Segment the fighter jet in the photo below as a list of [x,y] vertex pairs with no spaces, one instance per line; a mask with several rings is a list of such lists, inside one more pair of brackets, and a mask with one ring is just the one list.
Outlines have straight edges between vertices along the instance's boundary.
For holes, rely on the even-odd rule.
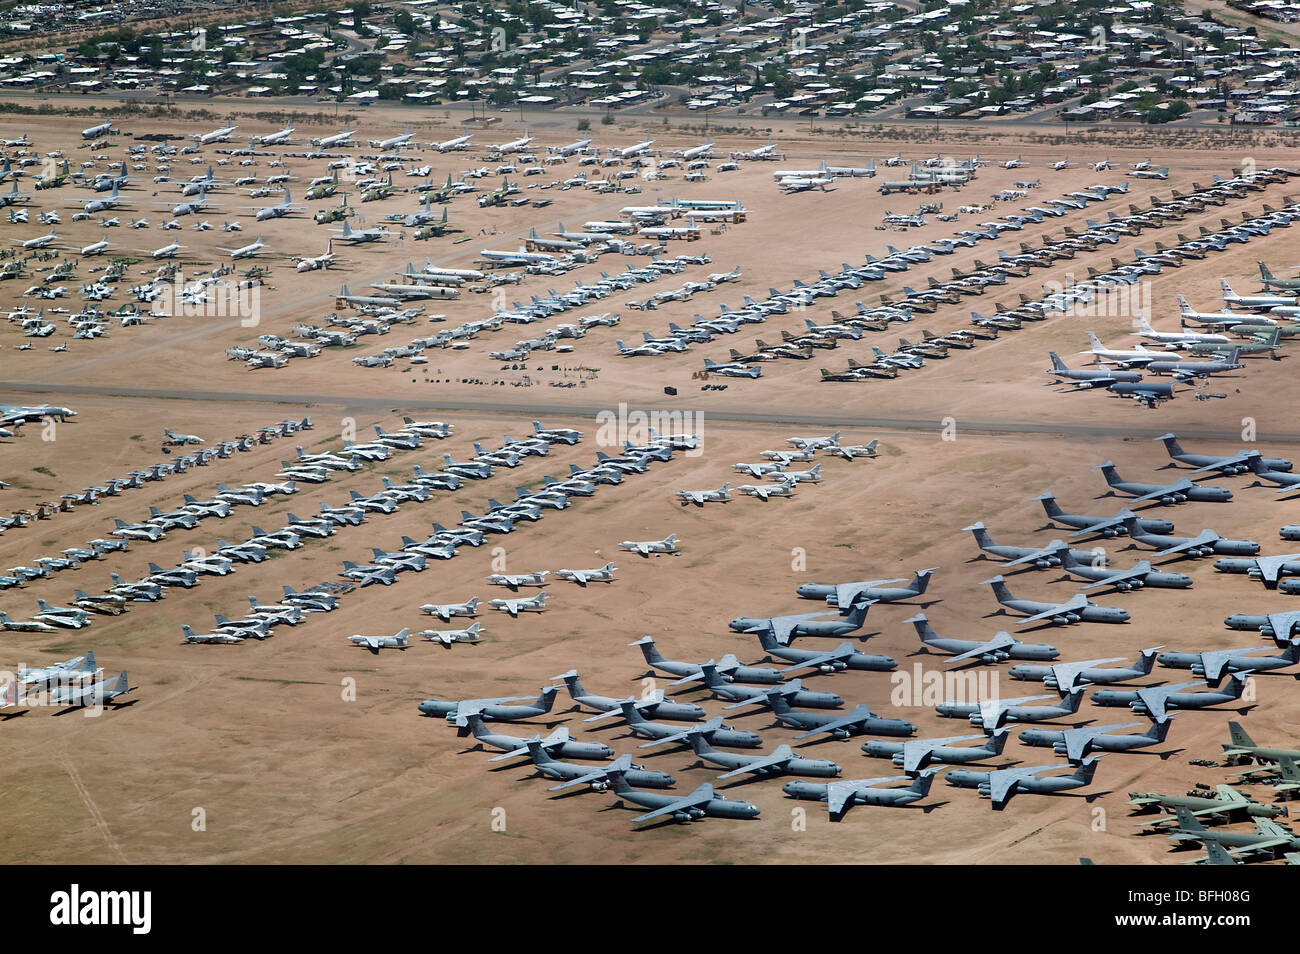
[[427,640],[440,643],[445,647],[449,647],[455,642],[478,643],[482,624],[475,623],[468,628],[457,630],[424,630],[419,635]]
[[654,554],[677,554],[680,550],[676,534],[672,534],[660,541],[623,541],[618,544],[621,549],[628,550],[644,557]]
[[730,492],[731,487],[730,483],[725,483],[714,490],[678,491],[674,495],[683,507],[693,504],[700,507],[709,502],[727,502],[731,501]]
[[4,612],[0,610],[0,629],[17,632],[56,632],[58,627],[34,619],[26,621],[14,620],[9,617]]
[[517,618],[520,612],[541,612],[545,611],[548,594],[544,590],[532,597],[524,599],[490,599],[487,604],[494,609],[504,611]]
[[[930,790],[935,774],[933,770],[925,770],[914,777],[907,775],[903,776],[848,780],[838,780],[827,783],[791,781],[783,785],[782,792],[793,798],[826,802],[831,822],[840,822],[849,806],[857,805],[905,806],[926,797]],[[887,788],[878,787],[893,782],[909,782],[907,786]]]
[[1113,730],[1138,727],[1141,723],[1084,726],[1062,730],[1027,728],[1021,731],[1019,738],[1022,743],[1037,746],[1051,746],[1057,755],[1064,755],[1071,764],[1079,765],[1090,752],[1130,751],[1162,743],[1165,739],[1172,722],[1171,716],[1152,722],[1146,732],[1136,734],[1110,735]]
[[206,633],[197,633],[189,626],[183,623],[182,628],[184,642],[191,645],[200,644],[236,644],[244,641],[245,636],[230,631],[214,631]]
[[513,591],[517,591],[522,586],[546,586],[546,577],[550,571],[539,571],[525,574],[491,574],[486,578],[489,584],[505,586]]
[[477,610],[480,601],[477,596],[468,601],[454,604],[425,604],[420,607],[421,611],[436,616],[445,622],[449,622],[453,617],[460,616],[474,617],[478,615]]
[[111,703],[116,706],[118,697],[135,690],[129,684],[127,673],[124,669],[113,683],[102,681],[89,686],[71,686],[58,689],[51,693],[51,704],[65,706],[101,706],[105,703]]
[[1024,643],[1005,632],[999,632],[988,640],[967,640],[939,636],[930,625],[926,616],[923,612],[905,621],[912,623],[923,644],[928,648],[954,655],[950,662],[968,659],[977,659],[984,664],[998,663],[1007,659],[1054,660],[1060,653],[1053,645]]
[[1017,792],[1037,794],[1051,794],[1081,788],[1091,783],[1099,757],[1095,756],[1082,762],[1072,774],[1065,776],[1040,777],[1039,773],[1066,767],[1058,763],[1041,766],[1008,768],[986,772],[964,769],[955,769],[947,772],[946,779],[953,786],[978,789],[980,796],[991,798],[993,811],[1002,811],[1008,802]]
[[391,636],[357,635],[348,636],[348,640],[355,645],[363,646],[376,656],[381,648],[394,648],[403,650],[407,649],[410,632],[409,628],[404,628],[397,633]]
[[581,570],[560,569],[555,571],[556,579],[574,582],[584,587],[590,582],[613,582],[613,573],[617,568],[612,561],[597,569]]
[[1102,606],[1092,603],[1082,594],[1077,594],[1068,601],[1056,604],[1016,598],[1012,595],[1003,576],[997,576],[988,580],[982,581],[982,585],[990,585],[998,602],[1009,609],[1026,614],[1025,618],[1017,620],[1017,625],[1024,625],[1031,622],[1048,621],[1053,625],[1064,625],[1081,621],[1112,623],[1124,623],[1129,621],[1130,614],[1121,608]]

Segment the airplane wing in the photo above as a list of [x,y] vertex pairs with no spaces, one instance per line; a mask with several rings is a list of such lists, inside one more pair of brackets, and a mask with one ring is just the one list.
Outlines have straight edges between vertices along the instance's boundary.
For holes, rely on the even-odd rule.
[[1300,555],[1295,554],[1256,557],[1255,562],[1264,580],[1275,583],[1278,579],[1283,565],[1300,559]]
[[883,782],[908,780],[906,776],[850,780],[835,780],[828,783],[827,788],[827,801],[828,811],[833,819],[843,814],[854,795],[861,790]]
[[781,745],[771,755],[763,757],[738,768],[718,776],[718,780],[721,780],[742,775],[761,771],[769,767],[786,765],[793,757],[793,753],[788,745]]
[[1097,733],[1089,728],[1076,728],[1063,731],[1063,739],[1067,749],[1066,753],[1068,761],[1073,762],[1082,761],[1087,745]]
[[858,595],[867,588],[907,582],[906,578],[875,580],[841,584],[836,584],[836,602],[840,608],[850,607]]
[[995,637],[968,651],[951,657],[947,662],[951,663],[981,656],[986,653],[1014,645],[1017,641],[1007,633],[1002,632],[995,635]]
[[1013,795],[1019,781],[1026,774],[1014,769],[994,771],[989,774],[990,797],[995,810],[1001,810]]
[[1186,551],[1193,548],[1211,544],[1220,539],[1219,535],[1211,530],[1204,530],[1195,537],[1186,540],[1179,544],[1169,547],[1154,554],[1154,557],[1160,557]]
[[866,709],[865,705],[860,707],[852,712],[842,717],[795,736],[796,740],[839,729],[858,725],[871,715],[869,709],[864,713],[859,709]]
[[1152,570],[1151,564],[1144,560],[1127,570],[1112,574],[1104,578],[1081,587],[1084,591],[1097,587],[1112,586],[1116,583],[1132,579],[1145,578]]
[[1122,512],[1112,517],[1087,526],[1071,533],[1070,536],[1075,537],[1097,532],[1112,527],[1122,525],[1125,519],[1132,514]]
[[632,819],[633,823],[643,822],[691,808],[706,804],[714,798],[712,784],[706,783],[700,786],[693,792],[668,804]]
[[548,791],[557,791],[578,785],[601,781],[607,777],[607,773],[606,768],[601,767],[588,774],[566,781],[559,785],[550,787]]
[[1300,611],[1289,611],[1285,612],[1268,614],[1268,621],[1276,639],[1280,637],[1284,639],[1290,638],[1294,626],[1300,623]]
[[1246,462],[1251,458],[1259,455],[1259,451],[1244,451],[1231,456],[1222,458],[1211,464],[1196,468],[1187,473],[1193,474],[1204,473],[1219,470],[1225,467]]
[[1154,499],[1158,499],[1172,493],[1187,489],[1193,486],[1192,482],[1184,478],[1184,479],[1145,494],[1133,497],[1131,501],[1133,503],[1141,502]]
[[1111,657],[1111,658],[1091,660],[1071,663],[1054,664],[1051,668],[1059,689],[1063,692],[1068,692],[1075,687],[1075,679],[1082,670],[1106,663],[1124,661],[1126,657]]
[[842,660],[852,655],[855,651],[852,645],[812,656],[785,668],[779,671],[783,674],[803,669],[819,667],[828,662]]
[[1051,554],[1055,551],[1056,547],[1048,547],[1040,549],[1008,562],[1001,564],[1002,567],[1012,567],[1024,565]]
[[1053,617],[1070,611],[1081,609],[1089,604],[1088,597],[1078,594],[1068,601],[1036,614],[1024,618],[1017,621],[1018,625]]
[[1150,687],[1137,690],[1137,697],[1147,709],[1152,719],[1158,721],[1166,717],[1167,711],[1165,705],[1166,699],[1176,687]]

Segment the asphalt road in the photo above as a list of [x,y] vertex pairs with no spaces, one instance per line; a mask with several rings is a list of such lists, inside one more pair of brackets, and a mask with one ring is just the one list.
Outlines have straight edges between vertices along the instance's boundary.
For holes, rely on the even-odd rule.
[[[336,406],[389,412],[395,405],[406,410],[500,414],[518,419],[535,417],[593,418],[612,409],[607,406],[538,402],[516,403],[503,401],[394,399],[360,394],[292,394],[244,391],[235,392],[150,389],[11,381],[0,381],[0,391],[30,394],[58,394],[61,398],[75,395],[206,402]],[[790,425],[832,429],[857,428],[938,433],[944,424],[935,418],[879,417],[798,413],[777,409],[754,411],[717,410],[665,402],[665,410],[689,411],[709,420],[746,424]],[[960,432],[991,434],[1043,434],[1077,438],[1110,438],[1121,439],[1162,434],[1168,429],[1155,424],[1150,428],[1135,427],[1132,422],[1058,423],[1012,418],[984,420],[963,417],[955,424]],[[1180,426],[1179,437],[1218,441],[1240,441],[1240,427]],[[1300,432],[1269,432],[1269,443],[1300,443]]]

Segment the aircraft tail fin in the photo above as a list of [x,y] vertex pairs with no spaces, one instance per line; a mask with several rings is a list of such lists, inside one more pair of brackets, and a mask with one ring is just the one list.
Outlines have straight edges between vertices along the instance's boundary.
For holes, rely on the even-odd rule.
[[1228,725],[1232,747],[1253,747],[1255,744],[1253,740],[1239,723],[1231,720]]

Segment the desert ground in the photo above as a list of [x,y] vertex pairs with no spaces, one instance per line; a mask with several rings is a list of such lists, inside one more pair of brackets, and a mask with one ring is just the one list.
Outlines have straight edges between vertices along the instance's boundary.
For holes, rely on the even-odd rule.
[[[643,691],[646,666],[631,642],[650,633],[669,659],[763,658],[755,639],[728,630],[732,617],[812,612],[819,606],[794,595],[799,583],[900,577],[938,566],[924,609],[939,633],[973,638],[1016,627],[979,582],[998,572],[960,528],[981,519],[999,542],[1041,545],[1061,536],[1031,497],[1050,489],[1067,510],[1107,515],[1122,506],[1092,466],[1110,458],[1130,480],[1176,479],[1156,435],[1173,430],[1197,453],[1231,453],[1253,435],[1266,455],[1296,456],[1294,357],[1246,359],[1247,369],[1209,382],[1225,398],[1194,400],[1194,386],[1158,408],[1044,384],[1049,349],[1082,367],[1087,330],[1114,347],[1131,347],[1132,313],[1048,318],[888,381],[822,384],[817,369],[870,360],[872,348],[968,326],[972,307],[984,314],[1117,258],[1289,201],[1287,181],[1061,264],[803,361],[767,362],[763,378],[703,392],[701,362],[831,317],[1011,250],[1224,174],[1243,162],[1300,169],[1297,150],[1224,138],[1217,149],[1042,143],[992,135],[986,145],[961,139],[951,154],[996,160],[959,193],[880,197],[877,178],[840,179],[827,191],[780,195],[772,170],[932,155],[945,145],[843,137],[831,141],[786,130],[784,163],[749,163],[702,183],[643,181],[640,195],[550,189],[551,207],[480,209],[469,195],[448,206],[459,236],[336,248],[337,267],[299,275],[287,256],[320,254],[328,233],[304,214],[254,225],[243,190],[220,189],[209,232],[157,230],[174,187],[137,182],[121,218],[149,217],[151,229],[107,231],[116,249],[185,242],[187,275],[229,260],[216,249],[265,237],[270,271],[256,328],[225,318],[165,318],[94,341],[71,340],[65,327],[25,352],[17,325],[0,326],[0,404],[67,404],[79,412],[45,441],[37,424],[0,443],[3,509],[19,510],[159,460],[163,426],[216,441],[310,414],[313,429],[0,535],[4,568],[107,534],[116,516],[131,521],[243,480],[269,480],[294,450],[339,450],[342,432],[397,427],[404,415],[454,423],[454,435],[268,502],[0,594],[0,609],[26,619],[39,597],[57,603],[179,561],[181,551],[245,538],[254,524],[270,529],[394,478],[530,431],[530,420],[584,430],[583,442],[370,521],[125,612],[78,632],[3,634],[0,668],[47,664],[93,648],[106,673],[130,672],[131,703],[95,716],[49,709],[0,713],[0,747],[15,770],[0,791],[0,853],[9,862],[243,863],[1068,863],[1151,864],[1186,860],[1161,837],[1139,837],[1125,804],[1129,791],[1180,791],[1226,780],[1229,770],[1187,765],[1217,755],[1234,717],[1262,744],[1296,745],[1299,707],[1291,674],[1263,674],[1241,716],[1222,710],[1180,712],[1163,747],[1103,757],[1092,787],[1057,797],[1018,796],[998,815],[975,792],[936,782],[927,800],[907,809],[855,807],[836,825],[817,803],[785,799],[777,779],[718,788],[762,809],[756,821],[706,820],[636,832],[610,792],[553,795],[526,766],[497,762],[415,708],[422,699],[529,695],[573,667],[589,691],[622,697]],[[748,220],[666,252],[710,255],[713,261],[530,326],[505,326],[419,364],[356,368],[350,359],[492,312],[492,294],[430,304],[446,323],[423,320],[275,370],[250,371],[224,350],[332,313],[340,283],[359,293],[414,261],[467,269],[482,248],[513,249],[532,227],[542,234],[672,197],[742,200]],[[682,455],[451,560],[342,597],[340,609],[238,646],[184,646],[179,627],[243,613],[250,593],[270,603],[286,584],[301,589],[441,524],[596,459],[597,413],[627,407],[691,413],[704,453]],[[1128,181],[1130,194],[1038,224],[673,356],[623,359],[613,345],[778,288],[944,235],[1097,182]],[[1170,567],[1194,576],[1193,588],[1093,596],[1131,611],[1131,623],[1034,629],[1068,659],[1137,655],[1139,648],[1212,649],[1263,644],[1257,635],[1226,630],[1224,616],[1294,607],[1294,599],[1192,559]],[[550,583],[551,608],[515,619],[488,610],[481,644],[365,653],[345,637],[437,626],[420,604],[504,595],[483,580],[504,561],[510,572],[618,564],[613,584]],[[877,459],[824,461],[824,480],[792,498],[680,507],[672,492],[740,482],[730,468],[787,439],[835,430],[849,443],[881,442]],[[1151,277],[1148,294],[1154,327],[1177,329],[1177,293],[1203,311],[1218,310],[1220,277],[1243,293],[1258,289],[1257,259],[1294,275],[1296,237],[1283,230]],[[1189,536],[1206,526],[1284,554],[1277,527],[1297,520],[1294,504],[1240,476],[1206,481],[1234,489],[1235,500],[1154,509]],[[682,794],[717,776],[685,749],[647,749],[608,722],[587,726],[562,697],[545,722],[500,727],[521,736],[561,724],[674,775]],[[923,705],[893,706],[890,674],[853,672],[808,677],[808,684],[916,723],[919,738],[973,731]],[[943,658],[917,652],[912,603],[872,607],[861,646],[898,659],[900,673],[944,671]],[[506,367],[487,354],[577,314],[619,311],[619,327],[594,329],[564,356],[541,353]],[[1042,181],[1025,199],[916,229],[877,231],[884,214],[942,200],[946,213],[1033,178]],[[7,118],[0,139],[27,132],[42,153],[59,148],[76,160],[80,116]],[[563,277],[533,276],[505,289],[506,304],[647,262],[608,255]],[[31,207],[67,210],[58,234],[77,248],[100,239],[97,223],[68,221],[90,192],[68,187],[34,195]],[[653,310],[628,310],[624,302],[740,265],[741,281]],[[858,737],[801,748],[842,765],[844,779],[894,775],[892,764],[863,756]],[[1078,590],[1053,570],[1010,576],[1016,596],[1065,601]],[[108,149],[117,159],[134,133],[203,133],[215,124],[130,118]],[[763,732],[765,752],[795,736],[762,712],[728,711],[729,723]],[[466,154],[421,153],[434,181],[484,163],[477,147]],[[641,559],[616,544],[679,534],[681,555]],[[656,132],[603,125],[591,133],[600,147],[631,144]],[[368,226],[417,203],[405,194],[359,207]],[[295,199],[326,162],[285,158]],[[1167,182],[1125,178],[1123,170],[1146,157],[1172,169]],[[1052,753],[1010,741],[1001,763],[1045,764]],[[557,119],[529,126],[543,146],[578,138]],[[717,154],[762,145],[766,135],[714,134]],[[1083,704],[1077,722],[1126,723],[1132,713]],[[1115,170],[1050,169],[1065,154],[1079,163],[1111,156]],[[1146,556],[1122,539],[1105,544],[1120,566]],[[19,306],[27,279],[0,284],[3,305]],[[420,141],[452,138],[454,125],[416,125]],[[673,131],[657,147],[690,148],[703,138]],[[9,241],[43,233],[32,223],[0,226]],[[513,139],[521,128],[475,132],[475,144]],[[1036,686],[1004,678],[1001,695],[1036,695]],[[375,112],[357,139],[392,134]],[[576,173],[574,160],[520,186]],[[271,133],[278,123],[250,121],[241,133]],[[681,696],[722,713],[698,688]],[[219,222],[239,216],[245,230],[223,234]],[[1004,170],[997,163],[1020,154],[1028,166]],[[130,268],[133,283],[153,268],[144,260]],[[304,122],[301,135],[336,131]]]

